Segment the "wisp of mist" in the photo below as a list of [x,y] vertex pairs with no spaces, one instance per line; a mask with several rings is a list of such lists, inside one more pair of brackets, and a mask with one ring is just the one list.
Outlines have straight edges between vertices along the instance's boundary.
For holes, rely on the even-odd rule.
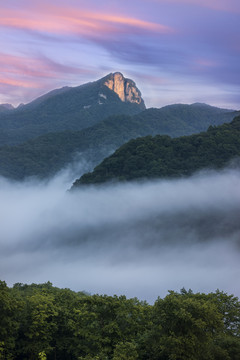
[[70,186],[68,175],[64,172],[47,182],[28,180],[24,182],[15,182],[0,178],[0,279],[6,281],[9,286],[17,282],[26,283],[51,281],[54,286],[71,288],[72,290],[111,295],[116,294],[123,294],[152,302],[159,296],[164,297],[169,289],[178,291],[183,287],[194,291],[209,292],[219,289],[240,297],[240,289],[238,280],[240,276],[240,220],[240,171],[229,169],[219,172],[204,172],[186,179],[137,182],[84,187],[72,192],[66,191]]

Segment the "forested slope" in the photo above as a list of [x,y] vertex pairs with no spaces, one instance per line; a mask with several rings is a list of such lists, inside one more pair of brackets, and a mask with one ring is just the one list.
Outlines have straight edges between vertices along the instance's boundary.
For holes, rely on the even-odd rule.
[[218,169],[223,167],[230,161],[240,156],[240,115],[229,124],[224,124],[217,127],[210,126],[206,132],[177,138],[171,138],[168,136],[149,136],[130,141],[118,149],[114,154],[107,158],[90,173],[85,174],[73,184],[76,186],[83,184],[100,183],[112,180],[132,180],[142,178],[176,177],[189,175],[203,168],[211,168]]
[[91,169],[120,146],[129,140],[141,136],[161,134],[167,134],[173,137],[191,134],[202,130],[206,130],[210,124],[215,125],[221,124],[225,122],[230,122],[236,113],[201,104],[185,105],[179,104],[165,107],[161,109],[149,109],[131,117],[126,115],[112,116],[88,128],[77,131],[72,131],[56,132],[47,134],[15,146],[6,146],[0,147],[0,175],[10,178],[18,179],[22,179],[28,176],[47,177],[53,175],[62,168],[73,161],[88,162]]

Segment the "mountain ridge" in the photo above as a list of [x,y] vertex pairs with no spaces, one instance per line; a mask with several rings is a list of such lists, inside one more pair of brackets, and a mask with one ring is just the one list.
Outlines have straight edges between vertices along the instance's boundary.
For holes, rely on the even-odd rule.
[[82,185],[102,183],[112,181],[127,181],[139,179],[169,178],[187,176],[204,168],[219,169],[225,166],[232,160],[240,157],[240,116],[236,116],[231,123],[217,126],[210,126],[207,131],[196,134],[174,138],[164,135],[140,137],[129,141],[116,150],[114,154],[104,159],[92,172],[84,174],[72,184],[74,189]]
[[190,105],[182,104],[168,105],[159,109],[146,107],[140,91],[133,80],[124,77],[122,73],[117,72],[109,74],[98,80],[80,85],[76,87],[65,87],[53,90],[26,104],[14,109],[9,105],[5,106],[5,111],[0,114],[0,163],[0,175],[17,179],[22,179],[29,176],[46,177],[53,175],[68,164],[74,162],[76,158],[80,161],[89,162],[91,166],[95,166],[127,141],[142,136],[164,134],[173,137],[188,135],[206,130],[211,125],[219,125],[225,122],[230,122],[237,113],[230,110],[213,107],[207,104],[195,103]]
[[[106,81],[111,80],[112,76],[119,73],[111,73],[101,79],[74,87],[67,87],[53,90],[45,94],[29,103],[15,109],[10,112],[0,113],[0,145],[15,145],[40,135],[52,132],[70,130],[79,130],[93,125],[109,116],[121,114],[134,115],[146,108],[143,99],[139,96],[137,102],[133,100],[133,95],[129,98],[129,92],[125,94],[126,100],[122,101],[118,94],[105,85]],[[127,84],[131,84],[127,87],[135,90],[131,93],[141,94],[133,81],[125,78],[121,75],[121,81]]]
[[229,122],[238,114],[235,112],[227,112],[223,109],[205,108],[188,105],[172,105],[158,109],[151,108],[132,116],[124,115],[114,115],[103,120],[88,128],[83,129],[79,131],[69,131],[49,133],[15,146],[6,146],[0,147],[0,174],[3,176],[18,179],[22,179],[29,176],[48,177],[53,175],[60,170],[68,165],[77,161],[91,164],[90,168],[85,170],[89,171],[106,157],[113,153],[117,148],[131,139],[136,138],[141,136],[163,134],[175,137],[197,133],[206,129],[211,125],[218,125],[225,122]]

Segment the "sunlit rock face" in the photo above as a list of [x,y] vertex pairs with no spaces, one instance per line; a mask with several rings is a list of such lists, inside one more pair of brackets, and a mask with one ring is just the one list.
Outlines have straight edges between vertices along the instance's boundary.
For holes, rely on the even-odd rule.
[[139,104],[143,104],[144,108],[145,107],[143,99],[142,99],[140,90],[137,88],[135,83],[133,80],[125,78],[120,72],[115,72],[117,73],[112,73],[108,75],[107,79],[104,84],[105,85],[116,93],[123,102],[129,102]]

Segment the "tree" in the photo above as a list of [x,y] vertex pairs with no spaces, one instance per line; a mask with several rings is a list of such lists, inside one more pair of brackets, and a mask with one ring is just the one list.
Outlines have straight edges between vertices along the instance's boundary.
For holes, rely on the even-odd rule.
[[114,350],[113,356],[113,360],[137,360],[138,358],[138,354],[135,343],[130,342],[121,342],[117,344]]
[[149,338],[152,348],[152,359],[188,360],[209,360],[214,359],[215,338],[223,332],[224,327],[223,316],[219,311],[215,302],[208,299],[204,296],[183,290],[180,294],[172,291],[163,299],[158,299],[154,305],[153,314],[153,328]]
[[36,359],[40,353],[45,353],[47,354],[53,350],[52,342],[53,340],[54,334],[57,328],[56,317],[58,313],[58,309],[56,305],[54,300],[54,296],[45,289],[40,292],[39,290],[35,290],[33,294],[32,294],[26,298],[25,306],[23,314],[21,327],[20,330],[19,347],[21,352],[25,353],[29,360]]
[[5,359],[3,360],[12,359],[14,356],[16,339],[19,326],[18,315],[21,309],[22,304],[18,297],[14,297],[4,281],[0,281],[0,359]]
[[128,299],[124,296],[117,297],[93,295],[84,297],[79,300],[78,304],[74,310],[74,318],[72,324],[74,333],[73,344],[78,352],[77,355],[83,357],[89,356],[93,358],[97,356],[101,358],[112,358],[115,349],[118,345],[118,351],[122,352],[124,347],[123,343],[133,343],[140,335],[144,330],[148,320],[149,307],[147,304],[139,302],[137,299]]

